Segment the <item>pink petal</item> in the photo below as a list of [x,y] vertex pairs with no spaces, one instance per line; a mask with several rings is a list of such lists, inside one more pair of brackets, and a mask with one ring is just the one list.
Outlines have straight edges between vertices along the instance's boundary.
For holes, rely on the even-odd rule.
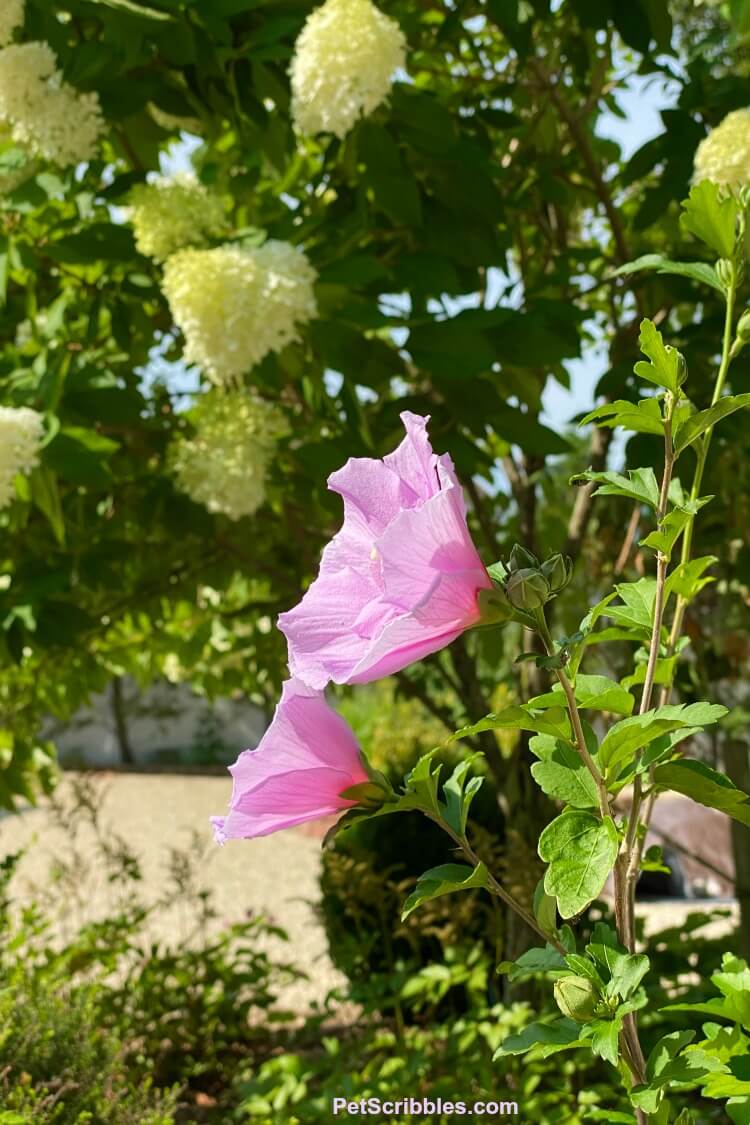
[[243,752],[231,769],[233,787],[228,816],[211,818],[218,843],[230,838],[264,835],[282,828],[321,817],[351,806],[354,802],[341,798],[341,792],[368,779],[355,737],[345,721],[328,706],[322,694],[295,678],[286,683],[272,721],[257,748]]

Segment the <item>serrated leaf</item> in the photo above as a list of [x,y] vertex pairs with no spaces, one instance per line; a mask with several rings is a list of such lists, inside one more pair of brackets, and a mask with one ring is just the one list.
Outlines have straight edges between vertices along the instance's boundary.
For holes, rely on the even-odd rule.
[[585,1033],[585,1038],[589,1040],[592,1052],[596,1055],[616,1066],[619,1058],[619,1035],[621,1028],[621,1022],[616,1019],[611,1020],[596,1020],[586,1026]]
[[634,994],[650,967],[649,958],[643,954],[624,954],[618,957],[611,969],[611,978],[607,985],[606,993],[608,997],[618,997],[623,1000],[627,1000]]
[[691,188],[688,199],[682,202],[683,212],[680,219],[681,226],[711,248],[722,258],[731,259],[733,255],[738,212],[738,205],[733,196],[723,193],[721,187],[712,181],[705,180]]
[[584,480],[599,484],[593,495],[614,495],[623,497],[658,508],[659,502],[659,487],[653,469],[649,468],[628,470],[628,477],[613,471],[598,472],[590,470],[572,477],[571,481]]
[[588,812],[573,810],[564,812],[548,825],[541,834],[538,848],[540,857],[548,864],[544,883],[546,892],[556,897],[560,914],[565,919],[577,914],[600,893],[617,856],[619,843],[617,830],[610,816],[602,820]]
[[727,709],[720,705],[698,702],[687,705],[669,705],[621,720],[613,725],[606,734],[599,749],[600,760],[609,774],[644,746],[661,736],[683,728],[701,728],[716,722],[727,713]]
[[639,346],[642,353],[648,357],[648,361],[639,361],[634,368],[635,374],[653,384],[665,388],[676,395],[686,376],[686,371],[678,351],[672,347],[664,344],[661,334],[650,319],[644,317],[640,326]]
[[562,1018],[547,1023],[537,1022],[530,1024],[520,1032],[507,1037],[494,1054],[493,1059],[511,1055],[522,1054],[534,1047],[551,1048],[544,1057],[557,1051],[581,1046],[580,1033],[580,1026],[570,1019]]
[[467,781],[467,774],[474,762],[481,758],[482,754],[474,754],[465,759],[456,766],[453,772],[443,785],[442,815],[446,822],[461,836],[465,835],[467,821],[471,803],[483,782],[483,778],[479,776],[474,776]]
[[578,424],[582,426],[593,422],[602,427],[619,427],[633,432],[650,433],[660,435],[664,433],[664,424],[658,398],[647,398],[635,403],[624,400],[619,400],[601,405],[590,412]]
[[642,578],[636,582],[616,584],[616,594],[620,597],[622,604],[610,605],[603,611],[605,616],[626,627],[644,630],[650,633],[652,624],[657,582],[651,578]]
[[691,513],[680,509],[675,509],[667,514],[660,523],[658,529],[652,532],[639,542],[640,546],[648,547],[665,556],[669,560],[675,544],[685,529],[691,517]]
[[705,586],[717,580],[710,576],[706,577],[705,572],[708,567],[714,565],[718,560],[716,556],[704,556],[678,565],[674,569],[667,579],[665,586],[665,594],[667,598],[673,594],[681,597],[688,601],[692,600]]
[[706,263],[700,262],[694,262],[686,263],[673,261],[658,254],[646,254],[635,260],[620,267],[612,273],[612,277],[631,275],[637,272],[654,270],[658,273],[684,276],[710,286],[718,291],[723,292],[722,288],[714,268]]
[[[604,676],[579,674],[576,678],[574,686],[576,700],[580,709],[593,709],[627,715],[632,712],[635,700],[633,696],[616,682]],[[546,707],[564,704],[565,697],[560,685],[556,684],[549,693],[532,698],[529,702],[529,707]]]
[[551,798],[559,800],[576,809],[596,808],[598,801],[596,784],[576,750],[567,743],[557,741],[552,755],[531,765],[531,774],[544,793]]
[[657,765],[654,770],[654,781],[659,786],[682,794],[705,806],[716,809],[745,824],[750,826],[750,796],[735,786],[729,778],[702,762],[689,759],[683,759]]
[[650,1052],[646,1066],[647,1076],[652,1079],[657,1078],[664,1070],[669,1062],[686,1046],[695,1038],[696,1032],[692,1030],[684,1030],[670,1033],[662,1037]]
[[486,888],[488,884],[488,873],[484,864],[480,862],[473,868],[463,864],[444,864],[431,869],[421,875],[414,890],[405,901],[402,911],[401,920],[403,921],[422,903],[454,892],[478,888]]
[[449,737],[448,742],[473,736],[484,731],[498,729],[519,729],[550,734],[568,741],[571,736],[569,719],[564,709],[557,706],[546,711],[535,712],[529,705],[524,706],[512,706],[500,712],[490,714],[473,724],[462,728]]
[[709,408],[695,413],[687,417],[677,428],[674,437],[674,449],[676,456],[694,442],[700,436],[722,419],[743,408],[750,405],[750,392],[734,396],[727,396],[719,400]]
[[526,951],[513,962],[503,961],[498,966],[498,973],[507,975],[511,983],[531,976],[558,973],[565,969],[565,961],[561,954],[550,944],[542,948],[534,948]]

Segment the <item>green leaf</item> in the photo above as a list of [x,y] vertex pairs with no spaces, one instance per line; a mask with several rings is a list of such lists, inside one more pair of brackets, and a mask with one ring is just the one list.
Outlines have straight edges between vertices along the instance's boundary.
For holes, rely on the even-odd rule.
[[432,868],[420,876],[414,891],[409,895],[403,907],[401,918],[402,922],[422,903],[454,892],[478,888],[486,888],[488,884],[488,873],[484,863],[479,863],[473,868],[463,864],[453,864],[449,863]]
[[643,747],[662,735],[684,728],[701,728],[716,722],[727,713],[727,709],[720,705],[699,702],[687,705],[669,705],[621,720],[610,728],[602,741],[599,752],[600,760],[609,773]]
[[654,780],[658,786],[684,794],[704,806],[716,809],[745,824],[750,826],[750,796],[735,786],[729,778],[702,762],[689,759],[681,759],[656,766],[654,770]]
[[558,1051],[581,1046],[582,1042],[579,1037],[581,1028],[574,1020],[562,1018],[547,1023],[537,1022],[530,1024],[519,1033],[507,1037],[494,1054],[493,1059],[524,1053],[533,1047],[540,1047],[543,1058]]
[[582,426],[594,421],[601,427],[619,427],[635,432],[663,435],[664,425],[658,398],[647,398],[634,403],[624,400],[619,400],[601,405],[590,412],[578,424]]
[[616,827],[610,816],[603,820],[585,811],[565,811],[542,831],[539,843],[539,855],[548,865],[544,883],[546,892],[556,897],[562,918],[570,918],[578,913],[600,893],[617,856],[619,841]]
[[358,135],[358,152],[365,165],[363,181],[372,190],[375,205],[397,223],[413,228],[421,225],[422,220],[420,195],[414,175],[406,166],[402,158],[399,146],[386,128],[371,121],[366,121],[360,127]]
[[57,541],[62,546],[65,542],[65,528],[59,492],[54,474],[44,465],[38,465],[31,474],[29,480],[30,493],[32,501],[36,506],[47,518]]
[[643,954],[621,954],[615,961],[611,968],[611,978],[607,985],[606,991],[607,997],[618,997],[623,1000],[627,1000],[634,994],[650,967],[649,958]]
[[659,487],[653,470],[649,467],[628,471],[628,477],[613,471],[599,472],[590,470],[572,477],[570,481],[583,480],[599,483],[599,487],[595,490],[594,495],[613,495],[622,496],[638,502],[648,504],[655,509],[659,506]]
[[553,707],[546,711],[535,712],[528,704],[523,706],[511,706],[498,713],[491,713],[478,722],[462,728],[453,734],[447,741],[449,742],[473,736],[488,730],[501,729],[521,729],[543,734],[549,734],[569,741],[571,736],[570,725],[567,713],[562,707]]
[[691,188],[688,199],[682,202],[683,212],[680,219],[682,227],[707,245],[722,258],[731,259],[734,251],[738,206],[733,196],[723,194],[720,186],[711,181],[705,180]]
[[[576,700],[580,709],[592,709],[626,715],[631,714],[634,704],[634,697],[616,682],[604,676],[580,674],[576,678],[574,686]],[[540,708],[558,705],[564,705],[565,697],[561,686],[557,683],[550,692],[530,699],[528,706]]]
[[667,514],[660,524],[657,530],[651,533],[639,542],[640,546],[649,547],[669,559],[675,544],[685,529],[691,517],[691,513],[681,509],[675,509]]
[[720,399],[711,407],[688,416],[678,427],[674,436],[674,448],[676,456],[690,445],[699,437],[723,418],[750,404],[750,392],[734,396],[727,396]]
[[443,789],[444,800],[441,806],[443,818],[452,827],[455,832],[461,836],[465,834],[468,816],[471,803],[483,782],[483,778],[479,776],[474,776],[467,781],[467,774],[474,762],[481,758],[482,754],[474,754],[465,759],[456,766],[452,774],[444,784]]
[[688,1044],[695,1038],[696,1032],[692,1030],[674,1031],[664,1036],[659,1040],[650,1053],[646,1064],[647,1076],[652,1079],[656,1078],[663,1072],[669,1062]]
[[530,976],[557,973],[565,969],[565,961],[561,954],[550,944],[542,948],[535,948],[525,951],[515,962],[503,961],[498,966],[498,973],[506,974],[511,983]]
[[667,579],[665,586],[665,594],[667,598],[673,594],[681,597],[688,601],[692,600],[705,586],[717,580],[710,576],[704,576],[707,568],[715,564],[718,560],[716,556],[704,556],[678,565],[674,569]]
[[611,1020],[595,1020],[585,1028],[585,1037],[589,1040],[592,1052],[596,1055],[616,1066],[619,1058],[619,1035],[622,1023],[616,1019]]
[[667,274],[683,276],[710,286],[718,291],[723,292],[722,288],[714,268],[706,263],[700,262],[683,263],[674,261],[657,254],[646,254],[635,260],[620,267],[612,273],[612,277],[628,275],[645,270],[654,270],[660,274]]
[[644,318],[640,326],[639,346],[642,353],[648,357],[649,362],[640,361],[633,367],[636,375],[658,386],[663,387],[676,395],[686,376],[686,369],[679,352],[672,347],[664,344],[661,334],[651,320]]
[[629,628],[645,630],[650,633],[653,619],[654,604],[656,593],[656,581],[651,578],[643,578],[634,583],[622,583],[615,585],[616,593],[621,599],[622,605],[609,605],[603,613],[618,624]]
[[555,748],[550,756],[531,765],[531,774],[544,793],[577,809],[595,808],[598,803],[596,784],[577,751],[566,742],[556,741]]

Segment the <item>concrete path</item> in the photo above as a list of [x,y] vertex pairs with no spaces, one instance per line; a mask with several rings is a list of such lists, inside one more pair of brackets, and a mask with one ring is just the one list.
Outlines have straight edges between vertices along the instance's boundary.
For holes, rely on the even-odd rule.
[[[149,922],[148,933],[151,938],[172,942],[188,936],[195,928],[197,890],[210,888],[217,917],[210,924],[211,931],[246,918],[249,913],[261,913],[288,932],[290,943],[271,939],[266,948],[279,960],[293,963],[307,972],[311,980],[297,983],[284,990],[283,1007],[298,1011],[324,999],[329,989],[344,982],[328,959],[324,932],[313,907],[318,897],[320,838],[299,827],[253,841],[232,841],[222,848],[213,843],[208,817],[226,811],[231,785],[229,777],[109,773],[92,775],[67,774],[56,791],[55,801],[0,819],[0,856],[23,849],[25,853],[14,881],[14,898],[19,902],[46,894],[52,910],[60,913],[60,929],[71,933],[81,921],[104,917],[123,895],[123,888],[106,880],[96,831],[85,812],[71,813],[77,783],[83,782],[97,810],[99,838],[117,850],[121,840],[134,854],[142,868],[142,897],[148,902],[167,894],[174,901]],[[189,877],[187,894],[173,895],[170,870],[180,869],[183,882],[187,873],[174,854],[192,854],[194,871]]]

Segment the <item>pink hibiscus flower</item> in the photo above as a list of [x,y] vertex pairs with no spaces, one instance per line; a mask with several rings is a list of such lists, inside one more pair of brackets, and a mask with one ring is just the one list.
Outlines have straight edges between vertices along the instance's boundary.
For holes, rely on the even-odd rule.
[[364,683],[389,675],[445,646],[480,620],[477,593],[492,584],[470,537],[462,491],[449,456],[433,453],[427,433],[427,419],[405,411],[401,416],[407,435],[397,449],[382,460],[354,457],[329,478],[329,487],[344,498],[344,525],[323,552],[319,575],[297,607],[279,617],[279,626],[288,639],[290,670],[313,686],[321,689],[327,682]]
[[228,816],[211,818],[216,841],[223,844],[227,839],[263,836],[288,827],[336,813],[358,803],[340,796],[343,791],[369,780],[355,736],[345,721],[328,706],[322,693],[294,678],[283,684],[282,696],[270,725],[256,749],[244,751],[230,769],[234,781]]

